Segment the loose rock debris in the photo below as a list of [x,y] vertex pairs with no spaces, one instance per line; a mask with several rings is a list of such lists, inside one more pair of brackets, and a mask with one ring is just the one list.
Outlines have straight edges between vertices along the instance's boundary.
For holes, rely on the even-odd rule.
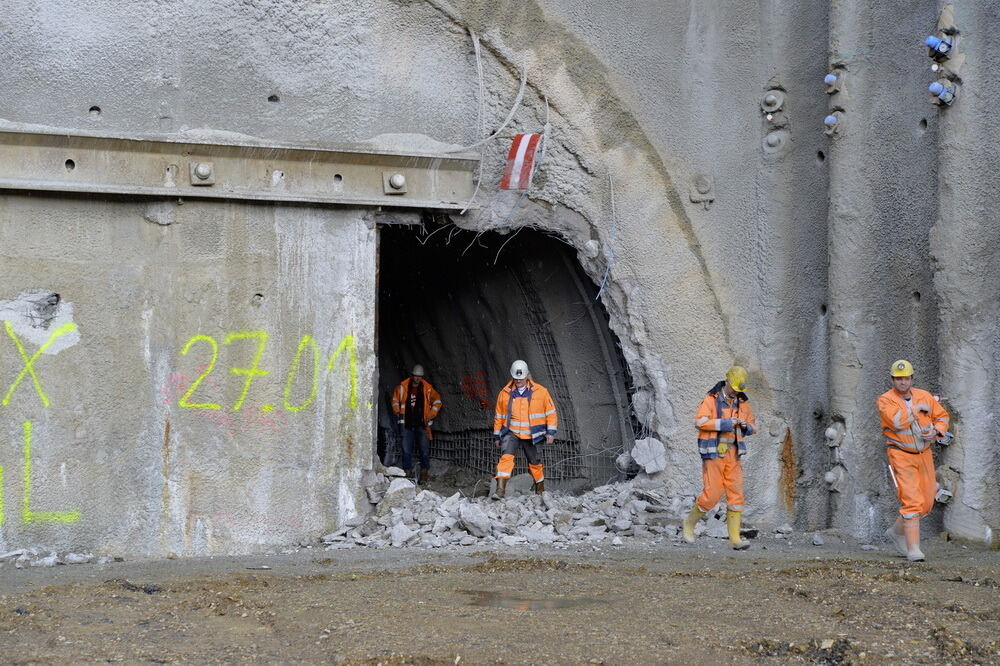
[[49,567],[70,564],[83,564],[95,561],[102,564],[114,561],[121,561],[121,558],[114,558],[110,556],[103,556],[97,559],[92,553],[81,553],[69,552],[61,555],[56,552],[38,548],[23,548],[0,554],[0,567],[11,564],[16,568],[35,567]]
[[[541,545],[563,548],[578,544],[606,542],[616,546],[624,545],[626,539],[678,540],[684,515],[693,503],[692,496],[669,496],[663,488],[648,488],[630,481],[602,486],[578,496],[556,492],[512,494],[500,501],[466,497],[459,492],[447,497],[428,489],[419,490],[411,480],[397,476],[390,467],[366,491],[375,511],[368,516],[349,521],[344,527],[321,538],[327,549],[405,547],[433,548],[499,544],[508,546],[523,545],[534,547]],[[724,506],[699,524],[697,531],[710,537],[727,538]],[[758,531],[749,527],[744,533],[752,538]]]

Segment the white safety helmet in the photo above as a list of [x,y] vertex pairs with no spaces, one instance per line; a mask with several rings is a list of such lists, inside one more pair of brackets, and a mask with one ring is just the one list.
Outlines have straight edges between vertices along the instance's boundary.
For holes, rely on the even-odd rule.
[[424,377],[425,374],[423,366],[420,364],[415,364],[412,369],[411,374],[413,376],[420,377]]
[[528,367],[525,361],[521,360],[515,360],[510,369],[511,377],[515,379],[526,379],[529,373]]

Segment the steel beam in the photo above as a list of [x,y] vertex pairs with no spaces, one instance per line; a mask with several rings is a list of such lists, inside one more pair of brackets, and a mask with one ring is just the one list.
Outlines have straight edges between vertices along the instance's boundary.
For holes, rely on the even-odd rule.
[[45,131],[11,131],[0,128],[0,189],[150,197],[193,198],[462,210],[472,197],[479,154],[406,153],[376,150],[360,144],[337,148],[241,143],[203,143],[170,138],[142,139],[78,133],[53,133]]

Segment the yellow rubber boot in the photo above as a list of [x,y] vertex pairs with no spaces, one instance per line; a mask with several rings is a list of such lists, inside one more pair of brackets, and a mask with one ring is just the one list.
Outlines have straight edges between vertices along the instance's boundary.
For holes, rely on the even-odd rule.
[[744,550],[750,548],[750,543],[742,540],[740,535],[741,519],[741,512],[731,511],[727,511],[727,526],[729,537],[729,541],[734,550]]
[[706,514],[695,504],[683,522],[683,537],[686,542],[690,543],[694,543],[695,539],[695,534],[694,532],[695,526],[698,522]]

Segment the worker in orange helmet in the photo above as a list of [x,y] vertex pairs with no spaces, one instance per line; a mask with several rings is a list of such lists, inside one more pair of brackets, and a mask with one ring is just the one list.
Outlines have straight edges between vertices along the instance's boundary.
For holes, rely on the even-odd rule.
[[924,390],[913,387],[914,372],[911,363],[905,360],[898,360],[889,368],[892,388],[878,397],[876,403],[884,434],[889,467],[901,506],[895,523],[886,530],[886,535],[900,553],[910,561],[922,561],[926,558],[920,549],[920,518],[932,510],[937,485],[931,446],[935,441],[942,441],[948,436],[949,414],[932,394]]
[[540,447],[543,441],[547,444],[553,444],[557,430],[558,420],[556,407],[547,389],[530,378],[527,364],[522,360],[516,360],[512,365],[510,371],[512,379],[498,394],[493,432],[494,442],[502,449],[496,472],[496,486],[492,499],[500,499],[504,497],[507,484],[515,467],[515,454],[519,448],[523,449],[528,462],[528,467],[534,481],[534,491],[539,494],[544,493],[544,472],[541,458]]
[[420,468],[419,483],[429,482],[430,450],[430,441],[433,437],[431,427],[442,406],[441,396],[430,383],[424,379],[425,372],[422,365],[417,364],[412,367],[411,376],[397,386],[393,393],[392,408],[402,432],[402,464],[407,477],[413,477],[413,455],[415,446],[419,446]]
[[717,504],[725,492],[727,505],[727,529],[731,546],[736,550],[745,550],[751,545],[740,537],[741,515],[745,508],[741,458],[746,452],[745,438],[755,433],[755,421],[753,412],[745,392],[748,372],[741,366],[731,366],[726,374],[726,378],[711,388],[701,403],[695,415],[695,425],[698,431],[698,446],[702,461],[703,490],[683,523],[683,537],[689,544],[695,541],[695,524]]

